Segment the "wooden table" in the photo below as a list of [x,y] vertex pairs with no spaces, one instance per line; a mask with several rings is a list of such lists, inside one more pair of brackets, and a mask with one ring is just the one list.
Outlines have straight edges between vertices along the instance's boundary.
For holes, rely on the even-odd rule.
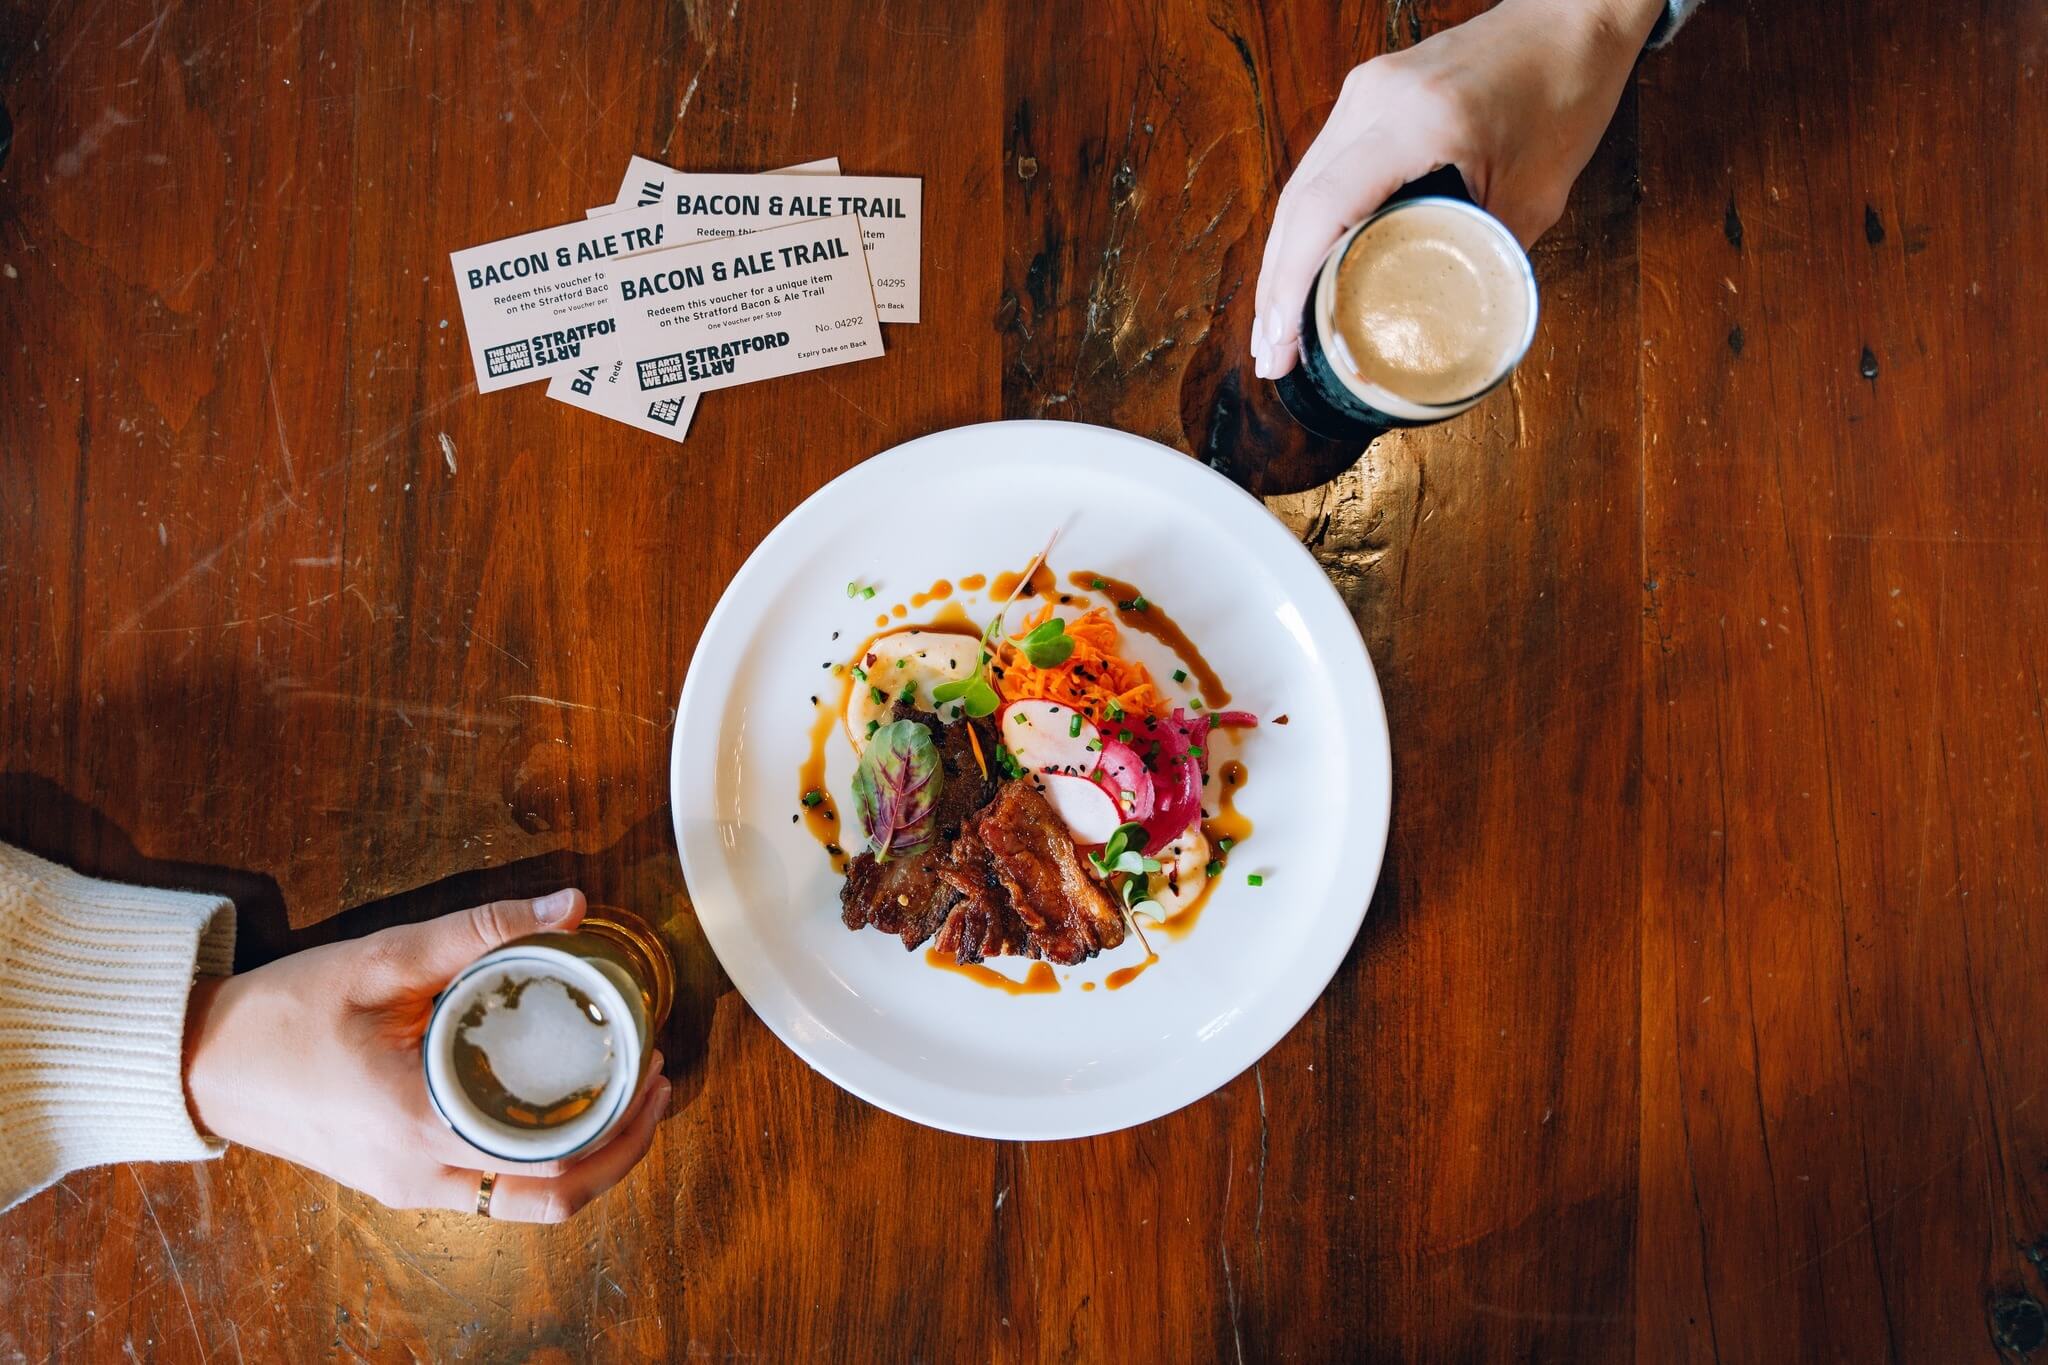
[[[1385,686],[1397,754],[1393,840],[1365,931],[1322,1001],[1256,1069],[1145,1129],[1045,1147],[973,1141],[918,1129],[842,1094],[787,1053],[728,987],[695,927],[667,832],[666,753],[684,661],[724,582],[772,525],[826,478],[909,436],[1004,415],[1098,421],[1198,452],[1273,491],[1310,481],[1243,360],[1251,284],[1275,194],[1354,62],[1452,23],[1477,5],[953,5],[287,5],[84,0],[0,14],[0,88],[15,134],[0,180],[1,836],[101,873],[223,888],[241,901],[245,958],[567,879],[667,917],[684,968],[672,1111],[645,1166],[574,1223],[548,1231],[396,1211],[266,1158],[80,1173],[0,1221],[0,1358],[1483,1360],[1995,1360],[2048,1339],[2048,851],[2048,275],[2048,10],[2038,4],[1814,6],[1711,0],[1674,49],[1647,58],[1565,220],[1537,250],[1545,324],[1513,387],[1444,428],[1387,440],[1340,478],[1270,498],[1352,602]],[[713,396],[681,449],[520,391],[475,394],[445,254],[603,202],[633,152],[696,168],[752,169],[837,153],[851,170],[925,178],[924,314],[882,360]]]

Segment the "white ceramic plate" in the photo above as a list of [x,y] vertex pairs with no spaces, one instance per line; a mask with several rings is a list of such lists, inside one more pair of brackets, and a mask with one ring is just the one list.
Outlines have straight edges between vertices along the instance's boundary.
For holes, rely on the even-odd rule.
[[[1130,434],[1063,422],[1005,422],[939,432],[871,458],[809,498],[765,539],[731,583],[704,630],[682,692],[671,761],[676,837],[695,910],[720,963],[753,1009],[796,1054],[846,1089],[905,1118],[964,1134],[1013,1139],[1071,1138],[1142,1123],[1199,1099],[1259,1059],[1315,1002],[1354,939],[1379,873],[1391,806],[1390,745],[1376,676],[1349,612],[1310,555],[1256,500],[1196,461]],[[1080,988],[1143,958],[1137,941],[1059,974],[1060,992],[1016,997],[931,966],[888,934],[846,931],[838,918],[839,877],[796,814],[816,695],[838,695],[824,662],[843,660],[873,631],[877,613],[940,580],[1022,569],[1056,527],[1062,532],[1051,562],[1061,578],[1081,568],[1132,581],[1182,625],[1241,706],[1270,721],[1236,741],[1249,775],[1236,804],[1257,829],[1238,850],[1192,932],[1177,941],[1152,934],[1161,959],[1121,990]],[[833,734],[826,785],[850,822],[852,747]],[[1126,645],[1168,689],[1173,665],[1151,640],[1126,631]],[[874,600],[848,600],[850,580],[878,587]],[[993,958],[990,966],[1021,979],[1025,961]],[[982,619],[992,608],[984,593],[965,602]]]

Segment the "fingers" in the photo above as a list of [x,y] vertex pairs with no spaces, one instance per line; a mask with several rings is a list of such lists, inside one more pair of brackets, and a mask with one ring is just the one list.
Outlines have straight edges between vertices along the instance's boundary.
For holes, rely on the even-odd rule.
[[1335,108],[1280,196],[1259,273],[1251,349],[1259,377],[1279,378],[1295,365],[1303,310],[1326,253],[1344,232],[1380,206],[1395,189],[1446,162],[1435,149],[1448,143],[1450,130],[1438,119],[1432,101],[1403,95],[1400,81],[1379,74],[1377,61],[1353,71]]
[[1326,253],[1347,229],[1370,214],[1400,185],[1435,167],[1414,168],[1410,159],[1373,158],[1360,163],[1330,168],[1299,189],[1291,182],[1277,209],[1257,287],[1253,346],[1256,374],[1269,380],[1284,375],[1296,362],[1303,311]]
[[437,1131],[433,1131],[422,1144],[423,1152],[428,1159],[459,1170],[468,1170],[472,1176],[483,1169],[549,1180],[566,1173],[575,1163],[574,1159],[525,1163],[509,1161],[482,1151],[472,1146],[451,1129],[441,1126]]
[[[552,1179],[566,1174],[589,1157],[584,1156],[536,1162],[511,1161],[475,1148],[436,1114],[422,1122],[422,1147],[429,1158],[450,1167],[472,1172],[487,1170],[539,1179]],[[657,1047],[649,1060],[648,1076],[632,1103],[639,1105],[665,1068],[665,1055]],[[626,1123],[621,1125],[607,1144],[617,1141],[631,1123],[631,1112]]]
[[[626,1176],[649,1151],[660,1119],[665,1115],[672,1092],[670,1083],[653,1069],[630,1114],[615,1136],[596,1152],[570,1164],[561,1174],[550,1178],[521,1173],[501,1175],[495,1183],[489,1213],[498,1221],[561,1223]],[[443,1171],[422,1204],[475,1213],[481,1173],[476,1167],[451,1166]]]
[[580,890],[564,889],[538,899],[499,901],[416,924],[394,927],[363,940],[405,984],[437,991],[460,970],[481,955],[512,940],[543,930],[554,931],[573,929],[582,919],[587,906]]

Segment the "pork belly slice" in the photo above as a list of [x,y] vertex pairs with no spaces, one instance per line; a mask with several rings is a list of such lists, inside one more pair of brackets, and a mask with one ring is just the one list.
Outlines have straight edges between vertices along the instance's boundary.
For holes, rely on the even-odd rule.
[[939,875],[961,897],[949,911],[934,941],[935,949],[952,955],[962,965],[981,962],[985,957],[1015,955],[1035,957],[1039,955],[1000,878],[988,849],[971,826],[951,845]]
[[983,725],[983,753],[994,753],[993,731],[983,722],[964,720],[942,725],[935,716],[898,704],[891,719],[913,719],[932,727],[944,773],[937,814],[939,837],[934,846],[921,853],[880,862],[869,852],[852,858],[840,893],[842,921],[851,931],[870,926],[901,937],[907,950],[916,948],[938,931],[961,894],[939,876],[950,845],[993,793],[993,785],[975,760],[969,726]]
[[1121,943],[1126,935],[1123,915],[1088,872],[1057,813],[1032,781],[1022,780],[1002,784],[993,801],[975,820],[975,832],[987,849],[1011,905],[1028,931],[1038,955],[1062,965],[1073,965]]

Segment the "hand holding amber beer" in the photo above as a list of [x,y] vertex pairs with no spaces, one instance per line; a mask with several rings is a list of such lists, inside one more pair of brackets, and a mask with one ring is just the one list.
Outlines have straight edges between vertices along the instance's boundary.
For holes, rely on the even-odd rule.
[[1279,199],[1259,273],[1251,348],[1259,377],[1278,378],[1295,366],[1304,303],[1330,246],[1403,185],[1443,166],[1456,166],[1477,203],[1507,225],[1526,248],[1561,217],[1571,186],[1596,148],[1665,0],[1504,0],[1493,9],[1405,50],[1376,57],[1351,71],[1324,128],[1307,149]]
[[482,954],[529,935],[574,930],[587,909],[581,892],[565,889],[535,901],[504,901],[344,943],[311,949],[244,974],[194,985],[185,1038],[187,1093],[196,1122],[216,1136],[308,1166],[396,1208],[443,1208],[478,1212],[481,1173],[502,1172],[489,1195],[488,1212],[498,1220],[560,1222],[624,1177],[647,1152],[671,1092],[655,1052],[626,1117],[602,1146],[565,1162],[507,1162],[471,1147],[448,1127],[430,1102],[421,1062],[421,1040],[439,991]]

